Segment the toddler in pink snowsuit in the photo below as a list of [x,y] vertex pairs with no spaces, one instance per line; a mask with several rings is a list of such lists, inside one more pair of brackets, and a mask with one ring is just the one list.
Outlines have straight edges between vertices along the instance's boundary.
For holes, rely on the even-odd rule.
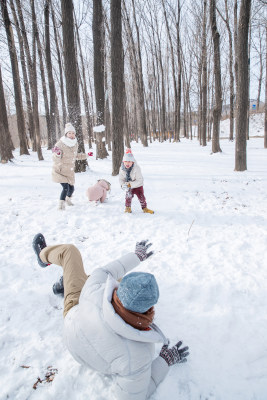
[[100,203],[99,202],[103,203],[105,200],[107,195],[107,191],[110,191],[111,185],[109,182],[103,179],[99,179],[96,184],[91,187],[88,188],[86,192],[89,202],[93,202],[96,204]]
[[147,208],[146,198],[145,198],[143,186],[143,177],[140,168],[136,162],[130,149],[126,149],[126,153],[124,155],[121,167],[119,173],[119,178],[120,184],[123,190],[126,190],[125,207],[125,213],[131,213],[131,204],[133,196],[136,195],[140,203],[142,209],[144,213],[148,213],[152,214],[155,212]]

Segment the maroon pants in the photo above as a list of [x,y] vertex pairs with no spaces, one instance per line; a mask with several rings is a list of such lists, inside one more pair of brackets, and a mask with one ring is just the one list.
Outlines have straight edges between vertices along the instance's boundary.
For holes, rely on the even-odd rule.
[[146,199],[144,195],[144,193],[143,186],[141,186],[137,188],[130,189],[126,192],[125,205],[127,207],[131,207],[131,204],[133,196],[136,195],[138,198],[141,205],[142,209],[147,207]]

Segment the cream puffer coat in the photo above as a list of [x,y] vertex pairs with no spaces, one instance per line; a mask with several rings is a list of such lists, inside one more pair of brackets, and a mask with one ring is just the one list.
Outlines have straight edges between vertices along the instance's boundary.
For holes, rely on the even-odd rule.
[[151,331],[140,331],[127,324],[115,311],[111,303],[113,291],[119,284],[117,280],[140,263],[139,259],[134,253],[130,253],[102,268],[95,269],[87,281],[82,290],[78,304],[69,311],[64,320],[64,334],[67,346],[76,361],[102,373],[114,376],[115,380],[115,400],[144,400],[149,398],[159,384],[165,377],[168,371],[168,365],[161,356],[154,359],[155,343],[167,344],[168,341],[160,330],[155,324],[151,325]]
[[[130,176],[132,180],[130,182],[131,188],[137,188],[141,186],[143,186],[143,178],[140,167],[139,166],[135,161],[132,169],[130,173]],[[121,187],[126,181],[126,171],[124,171],[121,165],[119,172],[119,180]]]
[[86,154],[82,153],[77,154],[78,150],[78,146],[77,139],[72,140],[66,137],[67,136],[62,136],[60,140],[56,143],[55,147],[57,147],[60,151],[53,153],[53,159],[52,180],[57,183],[67,183],[71,185],[75,185],[75,160],[84,160],[87,158]]

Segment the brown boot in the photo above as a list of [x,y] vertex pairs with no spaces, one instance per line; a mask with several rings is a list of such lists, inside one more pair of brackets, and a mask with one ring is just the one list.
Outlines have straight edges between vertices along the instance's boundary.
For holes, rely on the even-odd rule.
[[144,213],[147,213],[154,214],[154,211],[149,209],[146,207],[142,209]]
[[125,209],[125,213],[131,213],[132,211],[131,212],[131,207],[126,207]]

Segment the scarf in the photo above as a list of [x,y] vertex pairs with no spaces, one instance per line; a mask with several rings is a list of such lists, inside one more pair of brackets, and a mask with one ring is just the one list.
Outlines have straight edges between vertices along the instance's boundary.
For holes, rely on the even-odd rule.
[[75,136],[75,139],[71,139],[65,136],[62,136],[60,139],[65,145],[69,147],[73,147],[75,146],[77,142],[77,138]]
[[113,293],[112,299],[111,303],[115,311],[126,323],[130,325],[136,329],[143,331],[152,329],[150,327],[150,326],[153,321],[154,315],[155,314],[154,307],[152,307],[144,313],[140,313],[131,311],[124,308],[122,304],[117,295],[117,289],[115,289]]
[[130,174],[134,165],[134,163],[130,168],[126,168],[124,164],[122,162],[122,168],[126,173],[126,182],[132,181],[131,176],[130,178]]

